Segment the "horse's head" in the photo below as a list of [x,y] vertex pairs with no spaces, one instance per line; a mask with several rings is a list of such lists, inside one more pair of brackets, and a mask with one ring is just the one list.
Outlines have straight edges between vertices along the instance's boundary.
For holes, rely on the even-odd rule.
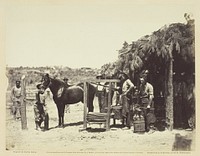
[[50,79],[49,74],[45,74],[42,78],[41,84],[44,88],[46,90],[51,84],[51,77]]

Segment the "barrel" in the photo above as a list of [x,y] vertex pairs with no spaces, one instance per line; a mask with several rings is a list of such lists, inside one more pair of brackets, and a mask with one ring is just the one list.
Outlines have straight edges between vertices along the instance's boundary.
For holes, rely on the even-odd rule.
[[138,118],[138,119],[133,121],[134,129],[134,133],[141,133],[145,132],[145,123],[144,118]]

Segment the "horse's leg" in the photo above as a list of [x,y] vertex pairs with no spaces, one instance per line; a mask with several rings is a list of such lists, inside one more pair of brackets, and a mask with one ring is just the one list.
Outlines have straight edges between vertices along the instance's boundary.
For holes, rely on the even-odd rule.
[[59,123],[58,126],[59,128],[61,125],[61,112],[60,105],[58,104],[56,104],[58,112]]
[[60,113],[61,117],[61,126],[64,127],[64,116],[65,104],[62,104],[61,108],[60,112],[61,110],[61,115]]

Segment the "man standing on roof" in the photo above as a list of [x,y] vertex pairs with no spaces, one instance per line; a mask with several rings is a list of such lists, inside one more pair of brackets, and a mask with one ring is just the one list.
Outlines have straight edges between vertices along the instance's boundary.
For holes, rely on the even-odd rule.
[[12,112],[14,116],[14,119],[17,120],[21,118],[21,101],[22,93],[21,84],[20,80],[17,80],[15,85],[11,90],[11,99],[13,103]]

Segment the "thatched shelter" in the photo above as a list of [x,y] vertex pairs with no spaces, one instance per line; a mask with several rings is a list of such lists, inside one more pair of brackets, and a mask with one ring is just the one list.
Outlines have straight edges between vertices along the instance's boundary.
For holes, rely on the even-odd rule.
[[[116,70],[120,70],[125,72],[129,75],[131,80],[138,86],[139,76],[142,70],[147,69],[149,70],[148,81],[154,86],[155,102],[155,106],[157,110],[157,117],[164,118],[166,122],[170,129],[176,128],[184,128],[188,127],[188,120],[194,119],[195,102],[194,98],[195,76],[195,45],[194,20],[189,20],[187,24],[177,23],[168,25],[163,27],[157,31],[153,32],[151,35],[147,35],[129,44],[126,41],[123,45],[122,49],[119,50],[119,59],[115,62],[111,64],[104,65],[102,68],[102,72],[110,75],[116,71]],[[193,123],[189,126],[194,126],[194,121]]]

